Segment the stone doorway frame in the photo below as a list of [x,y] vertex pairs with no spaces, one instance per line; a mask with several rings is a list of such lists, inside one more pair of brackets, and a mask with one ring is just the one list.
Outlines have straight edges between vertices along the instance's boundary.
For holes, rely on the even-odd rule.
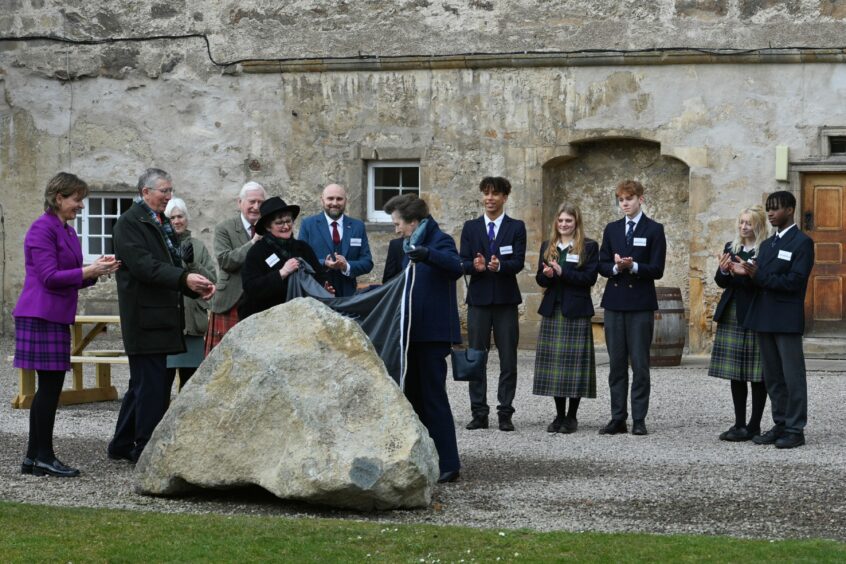
[[[536,167],[528,166],[526,172],[526,190],[543,195],[543,177],[545,169],[579,157],[578,145],[589,142],[628,139],[659,144],[659,154],[679,160],[688,167],[688,224],[691,230],[689,250],[689,308],[687,341],[689,350],[692,354],[708,352],[711,341],[711,324],[704,298],[704,281],[709,278],[708,261],[711,255],[710,249],[699,249],[696,245],[696,240],[703,240],[703,226],[695,221],[697,214],[706,211],[712,186],[710,181],[711,171],[708,167],[708,152],[705,146],[680,145],[653,132],[624,131],[588,132],[572,138],[569,143],[534,148]],[[533,224],[526,227],[537,232],[543,232],[542,215],[533,219]]]

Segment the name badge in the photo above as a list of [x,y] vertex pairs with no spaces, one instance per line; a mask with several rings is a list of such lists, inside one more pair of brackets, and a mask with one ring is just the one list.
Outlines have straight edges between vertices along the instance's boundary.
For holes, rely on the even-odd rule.
[[351,238],[350,241],[350,246],[357,247],[361,247],[362,245],[362,239],[360,238]]
[[265,261],[269,267],[273,267],[275,265],[280,261],[279,257],[274,253],[269,256],[265,259]]
[[645,247],[647,243],[647,239],[644,237],[634,237],[633,240],[633,246],[640,247]]
[[792,252],[789,252],[784,250],[780,250],[777,259],[789,261],[792,259]]
[[577,254],[567,254],[566,257],[566,262],[571,263],[578,263],[579,261],[579,255]]
[[513,250],[512,246],[503,246],[501,247],[500,248],[500,255],[506,255],[513,254]]

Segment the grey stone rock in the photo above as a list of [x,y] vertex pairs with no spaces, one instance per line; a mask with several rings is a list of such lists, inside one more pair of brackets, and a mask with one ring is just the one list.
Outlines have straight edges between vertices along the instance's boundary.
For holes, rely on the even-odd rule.
[[315,300],[301,297],[251,317],[234,327],[208,357],[175,400],[154,433],[137,465],[137,490],[142,493],[161,495],[180,494],[196,487],[226,489],[254,483],[281,498],[361,510],[419,507],[428,506],[438,473],[437,455],[433,442],[358,324]]

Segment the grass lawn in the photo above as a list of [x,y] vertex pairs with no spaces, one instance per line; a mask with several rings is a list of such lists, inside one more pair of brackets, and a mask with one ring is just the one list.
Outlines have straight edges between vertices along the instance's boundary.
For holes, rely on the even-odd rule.
[[309,561],[314,562],[526,562],[567,560],[616,562],[846,562],[846,544],[823,540],[775,541],[741,540],[722,537],[581,533],[483,530],[425,525],[401,525],[321,519],[292,519],[273,517],[169,514],[37,506],[0,502],[0,562],[170,561],[219,561],[234,562],[275,560],[291,562]]

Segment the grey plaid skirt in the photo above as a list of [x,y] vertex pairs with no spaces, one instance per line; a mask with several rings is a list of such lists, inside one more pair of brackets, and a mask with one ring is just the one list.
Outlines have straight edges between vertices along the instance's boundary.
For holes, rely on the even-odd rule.
[[727,305],[723,315],[722,321],[718,323],[708,371],[709,376],[747,382],[763,382],[762,370],[759,350],[756,333],[738,325],[736,315],[736,303],[733,298]]
[[590,317],[583,317],[570,319],[563,316],[557,307],[554,317],[543,317],[538,338],[535,361],[533,391],[535,395],[562,397],[575,397],[596,398],[596,364]]

